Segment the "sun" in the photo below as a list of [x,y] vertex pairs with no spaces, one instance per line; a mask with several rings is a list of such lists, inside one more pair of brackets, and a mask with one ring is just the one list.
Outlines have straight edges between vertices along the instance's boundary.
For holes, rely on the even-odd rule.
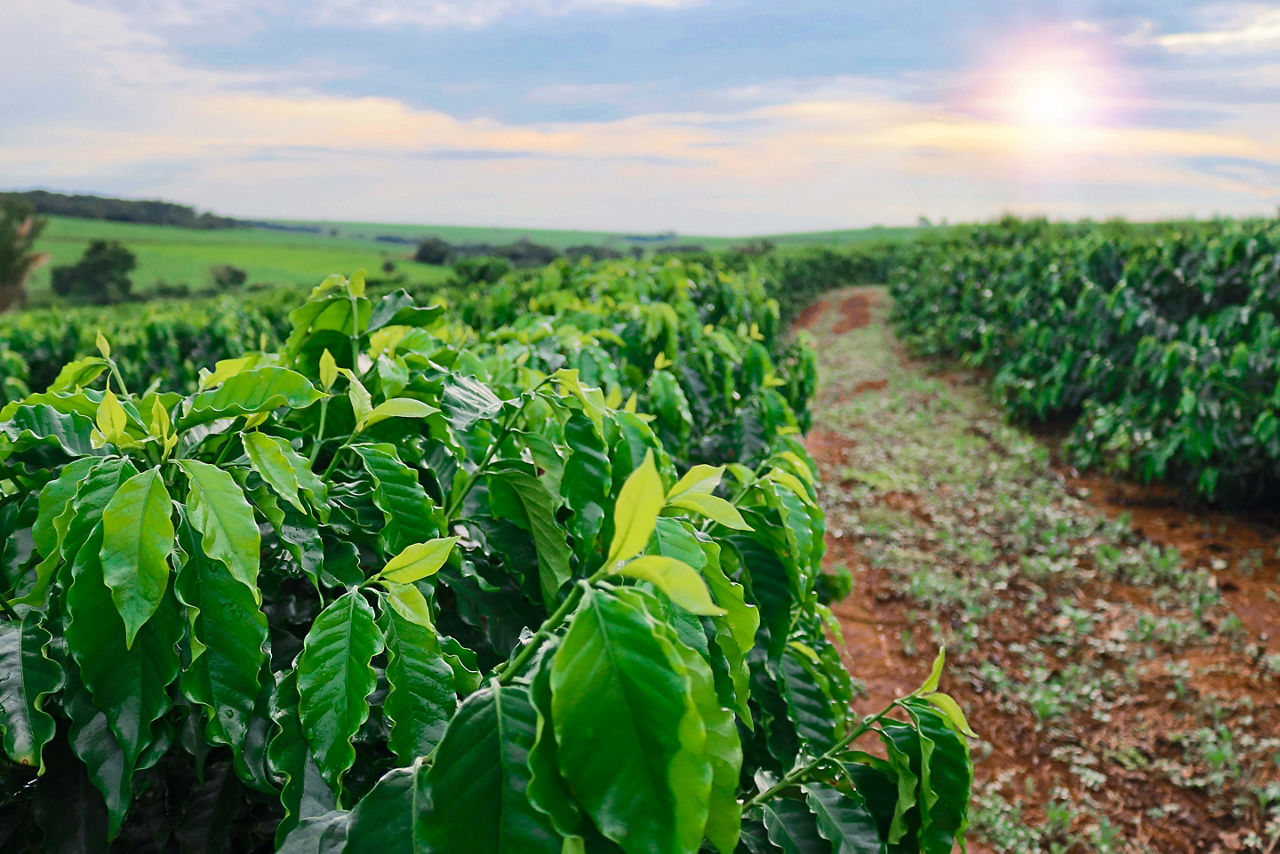
[[1049,130],[1074,130],[1089,125],[1092,121],[1091,98],[1085,81],[1065,70],[1053,68],[1032,68],[1011,74],[1011,86],[1006,107],[1009,119],[1018,124]]

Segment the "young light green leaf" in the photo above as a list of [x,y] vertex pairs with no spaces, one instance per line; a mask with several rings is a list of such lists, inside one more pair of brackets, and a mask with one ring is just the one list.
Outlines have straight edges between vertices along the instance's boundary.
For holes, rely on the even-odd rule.
[[411,584],[401,584],[383,579],[381,583],[387,593],[386,603],[404,619],[426,628],[433,628],[434,624],[428,603],[425,597],[419,589]]
[[664,593],[671,601],[690,612],[702,616],[723,616],[727,612],[712,601],[706,584],[697,570],[682,561],[659,555],[643,555],[625,564],[621,570],[622,575],[651,583]]
[[97,409],[96,422],[98,429],[107,442],[116,443],[127,436],[127,416],[116,395],[108,388],[104,393],[103,397]]
[[319,360],[319,373],[322,387],[325,391],[329,391],[332,387],[338,376],[338,369],[335,360],[328,348],[325,348]]
[[647,451],[642,463],[628,477],[620,491],[614,512],[614,533],[606,563],[610,567],[637,554],[645,548],[652,534],[665,499],[661,478],[654,462],[652,451]]
[[96,336],[95,344],[103,359],[110,359],[111,355],[111,349],[107,340],[99,330]]
[[945,646],[941,646],[932,665],[930,674],[922,684],[914,693],[917,696],[937,691],[945,664]]
[[356,427],[357,433],[365,427],[372,410],[372,399],[370,394],[356,374],[352,370],[342,369],[349,381],[348,394],[356,421]]
[[725,470],[725,466],[713,466],[702,464],[692,467],[676,484],[668,493],[668,501],[687,493],[711,495],[719,484]]
[[388,562],[380,574],[381,578],[402,584],[409,584],[436,573],[445,562],[460,537],[439,538],[408,546]]
[[72,392],[90,384],[108,368],[109,364],[104,358],[89,356],[71,362],[64,366],[48,388],[48,392]]
[[938,692],[924,694],[922,698],[938,708],[947,718],[957,731],[971,738],[978,738],[977,734],[970,728],[965,715],[958,703],[947,694]]
[[369,412],[364,422],[364,426],[371,426],[389,418],[416,418],[421,419],[440,412],[438,408],[424,402],[409,398],[393,398],[378,405]]
[[103,511],[103,538],[101,556],[103,577],[124,623],[126,648],[130,648],[140,628],[154,613],[168,585],[169,573],[168,558],[174,546],[174,529],[171,518],[173,505],[157,466],[134,476],[121,486]]
[[717,496],[689,491],[669,501],[670,506],[694,512],[730,529],[742,531],[749,531],[753,530],[733,504]]

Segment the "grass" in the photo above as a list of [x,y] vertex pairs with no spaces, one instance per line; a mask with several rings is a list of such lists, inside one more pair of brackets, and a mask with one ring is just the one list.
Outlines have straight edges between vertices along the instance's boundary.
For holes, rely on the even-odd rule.
[[250,283],[310,287],[332,272],[350,273],[360,268],[379,276],[384,262],[390,259],[411,282],[433,283],[448,276],[448,268],[419,264],[411,260],[412,247],[346,237],[246,228],[205,230],[49,216],[49,222],[38,243],[38,250],[50,254],[50,261],[38,269],[28,282],[28,291],[33,303],[47,302],[51,298],[50,268],[75,262],[92,239],[118,240],[137,256],[138,265],[132,276],[136,291],[144,293],[161,283],[186,285],[196,290],[212,286],[211,267],[227,264],[245,269]]
[[[657,235],[630,235],[614,232],[313,221],[277,221],[282,224],[312,226],[319,231],[289,231],[255,227],[206,230],[51,216],[37,247],[51,258],[32,275],[26,287],[35,306],[51,302],[51,268],[76,262],[92,239],[118,240],[137,256],[138,266],[132,275],[135,291],[144,294],[162,284],[185,285],[195,291],[213,286],[211,268],[226,264],[245,269],[250,284],[310,287],[332,272],[350,273],[361,268],[376,276],[388,260],[411,282],[431,284],[446,279],[448,269],[413,262],[414,241],[430,235],[455,243],[507,244],[524,238],[562,250],[575,245],[601,245],[625,252],[636,246],[651,249],[672,245],[697,245],[710,249],[724,249],[743,242],[748,238],[678,235],[662,239],[635,239]],[[875,228],[765,236],[779,246],[825,245],[836,246],[877,240],[908,239],[922,232],[921,228]],[[411,241],[407,244],[389,241],[379,237]]]

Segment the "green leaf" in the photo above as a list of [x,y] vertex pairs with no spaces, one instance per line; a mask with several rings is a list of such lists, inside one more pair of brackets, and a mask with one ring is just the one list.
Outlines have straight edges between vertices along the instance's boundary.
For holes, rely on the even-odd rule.
[[10,452],[21,452],[41,447],[52,447],[69,457],[77,457],[102,454],[101,450],[95,447],[91,436],[94,424],[91,419],[77,412],[61,413],[50,405],[41,403],[34,405],[19,405],[0,428],[0,460]]
[[469,432],[478,422],[494,420],[502,412],[503,402],[483,383],[470,377],[451,375],[446,382],[441,398],[441,407],[452,429],[459,433]]
[[416,851],[433,852],[465,851],[469,854],[502,854],[506,852],[560,854],[562,842],[551,826],[548,817],[533,807],[525,795],[530,776],[526,757],[535,740],[536,714],[525,687],[502,686],[495,681],[466,699],[451,721],[426,777],[428,809],[420,813],[416,836]]
[[381,777],[367,795],[355,806],[348,819],[347,850],[353,853],[368,851],[397,852],[402,851],[418,854],[429,850],[420,832],[421,816],[430,809],[425,766],[422,759],[417,759],[409,767],[393,769]]
[[688,774],[690,767],[710,772],[706,757],[706,731],[692,702],[689,677],[671,656],[668,645],[657,637],[647,615],[605,593],[588,590],[552,662],[551,678],[553,719],[562,775],[578,801],[604,835],[629,852],[690,852],[698,849],[706,822],[710,774]]
[[442,410],[424,402],[409,398],[392,398],[372,408],[364,422],[364,426],[371,426],[389,418],[409,418],[424,419]]
[[670,506],[696,513],[730,529],[745,531],[752,530],[735,506],[724,499],[711,495],[689,492],[669,501]]
[[206,731],[212,743],[229,745],[239,767],[244,768],[243,746],[247,742],[261,691],[260,675],[266,659],[265,649],[268,633],[267,619],[260,608],[257,588],[248,586],[205,553],[191,525],[183,524],[179,531],[179,543],[183,556],[176,578],[175,591],[188,610],[192,634],[192,658],[180,677],[183,693],[190,701],[208,709]]
[[937,691],[945,665],[945,646],[941,646],[935,658],[929,675],[919,688],[914,692],[917,696]]
[[177,462],[187,475],[190,489],[187,498],[186,510],[193,526],[201,535],[204,554],[222,563],[234,578],[250,590],[255,602],[262,601],[257,585],[260,555],[260,535],[253,511],[240,488],[228,473],[211,465],[195,460],[181,460]]
[[64,366],[48,388],[49,392],[57,393],[74,391],[91,383],[107,369],[109,365],[105,358],[90,356],[73,361]]
[[438,531],[433,512],[434,506],[419,482],[416,473],[402,462],[391,444],[357,444],[350,446],[359,456],[366,470],[375,481],[374,502],[383,513],[385,524],[379,535],[385,552],[396,554],[413,544],[425,542],[434,538]]
[[829,697],[829,690],[810,660],[799,652],[794,642],[786,648],[782,659],[783,693],[788,707],[788,716],[801,740],[808,745],[808,752],[813,755],[819,755],[833,746],[837,737],[836,728],[837,724]]
[[706,730],[706,753],[712,773],[708,802],[708,817],[704,834],[722,854],[732,854],[737,848],[741,828],[742,808],[737,795],[743,756],[734,713],[721,707],[716,693],[713,674],[702,656],[680,643],[672,632],[668,639],[672,650],[681,662],[691,681],[693,699]]
[[854,792],[845,792],[821,783],[809,783],[803,787],[810,810],[816,816],[818,832],[834,845],[833,854],[861,854],[865,852],[883,852],[888,849],[881,837],[877,822],[867,808],[860,795]]
[[0,674],[0,729],[4,751],[11,761],[44,770],[42,750],[55,734],[55,721],[43,708],[45,698],[62,687],[64,677],[61,667],[47,657],[46,650],[53,636],[41,626],[39,611],[28,611],[19,622],[0,622]]
[[824,840],[818,831],[816,817],[805,802],[788,798],[774,798],[759,807],[769,839],[787,854],[810,854],[832,851],[831,843]]
[[36,567],[34,585],[17,602],[21,604],[41,605],[57,568],[68,529],[76,512],[73,502],[76,494],[98,464],[98,458],[87,457],[78,459],[63,467],[58,477],[48,482],[41,491],[38,500],[38,515],[32,527],[33,543],[43,559]]
[[572,513],[566,525],[574,540],[574,550],[580,561],[585,563],[598,547],[597,543],[608,506],[612,471],[607,446],[590,417],[576,411],[571,413],[564,427],[564,438],[571,450],[565,462],[563,474],[560,481],[560,492]]
[[381,572],[380,577],[392,582],[403,584],[409,584],[435,574],[446,561],[459,537],[454,537],[433,539],[426,542],[410,545],[389,561]]
[[916,749],[908,751],[919,770],[919,803],[921,807],[921,825],[919,833],[922,851],[926,854],[949,854],[967,826],[967,811],[972,785],[972,770],[966,742],[951,729],[946,717],[931,706],[912,699],[906,704],[915,725]]
[[103,532],[101,562],[104,579],[124,623],[126,648],[131,647],[140,628],[157,609],[168,585],[169,571],[168,558],[174,546],[174,530],[171,518],[173,503],[166,489],[158,466],[134,476],[123,484],[104,509],[102,518]]
[[416,758],[431,753],[439,743],[457,706],[453,669],[444,659],[434,630],[402,615],[396,607],[383,607],[379,622],[383,632],[388,659],[385,672],[389,687],[383,706],[384,713],[391,722],[391,735],[387,744],[401,763],[408,764]]
[[367,331],[371,333],[386,326],[408,326],[418,328],[431,327],[444,316],[445,310],[443,305],[417,306],[411,295],[401,288],[384,296],[373,309]]
[[299,700],[296,671],[291,669],[278,674],[276,687],[271,696],[270,715],[276,727],[276,733],[269,743],[267,755],[269,767],[282,779],[280,797],[285,814],[276,829],[275,840],[277,848],[302,819],[323,815],[336,807],[336,800],[333,792],[327,784],[306,743],[299,717]]
[[947,718],[953,729],[962,734],[971,738],[978,738],[977,734],[970,728],[965,715],[958,703],[951,697],[944,693],[936,692],[934,693],[926,694],[921,698],[938,708]]
[[302,374],[281,367],[262,367],[233,375],[215,389],[196,393],[185,404],[186,414],[179,420],[179,429],[184,430],[222,418],[240,416],[272,411],[283,406],[293,409],[304,409],[324,397]]
[[578,831],[581,823],[581,814],[561,774],[552,717],[551,666],[554,647],[545,651],[538,667],[530,681],[530,699],[537,713],[535,740],[529,752],[527,762],[531,775],[526,791],[530,803],[549,816],[555,829],[565,836],[572,836]]
[[322,387],[327,391],[331,389],[337,378],[338,374],[338,369],[335,361],[330,351],[326,348],[323,352],[319,360],[319,374]]
[[703,616],[723,616],[727,612],[712,601],[705,582],[695,569],[682,561],[659,555],[642,555],[624,565],[620,572],[624,576],[649,582],[659,589],[673,602],[691,613]]
[[692,467],[676,484],[668,493],[669,500],[688,494],[711,495],[719,484],[725,470],[725,466],[713,466],[702,464]]
[[105,839],[114,838],[119,832],[133,798],[133,767],[112,730],[107,715],[95,705],[88,692],[69,669],[67,684],[62,697],[62,706],[71,723],[67,733],[70,747],[83,764],[88,780],[97,791],[81,805],[75,816],[96,824],[92,801],[97,801],[103,813],[102,827],[85,827],[70,835],[97,844],[85,851],[103,851]]
[[661,479],[654,463],[652,452],[648,451],[641,465],[629,475],[620,492],[614,511],[614,534],[605,565],[612,566],[637,554],[644,549],[653,533],[660,512],[666,500]]
[[352,739],[369,714],[368,696],[376,685],[376,674],[370,662],[383,648],[383,638],[376,626],[372,609],[358,590],[352,590],[337,599],[319,614],[307,635],[297,662],[297,680],[303,733],[320,770],[331,787],[338,791],[343,774],[353,765],[355,757]]
[[494,467],[489,474],[490,478],[508,486],[516,497],[525,515],[524,524],[532,534],[538,561],[539,584],[544,603],[549,607],[554,603],[556,594],[571,576],[570,565],[571,553],[563,529],[556,520],[556,502],[538,478],[522,469]]
[[181,823],[173,834],[183,852],[199,852],[207,854],[224,851],[231,847],[232,831],[236,829],[235,820],[238,816],[243,796],[230,762],[222,761],[213,764],[206,772],[204,778],[192,791],[183,804],[181,810]]
[[299,496],[298,470],[285,452],[293,450],[286,441],[278,437],[255,431],[241,434],[246,453],[253,467],[276,494],[291,504],[301,512],[305,512]]
[[69,619],[65,632],[68,649],[79,667],[82,682],[92,692],[94,705],[106,713],[108,725],[121,746],[128,768],[132,769],[145,749],[152,743],[152,722],[160,718],[172,705],[167,688],[178,677],[179,661],[176,646],[183,627],[172,599],[165,600],[136,635],[132,645],[126,645],[126,629],[106,584],[100,554],[103,536],[101,526],[96,526],[70,567],[73,580],[65,598]]

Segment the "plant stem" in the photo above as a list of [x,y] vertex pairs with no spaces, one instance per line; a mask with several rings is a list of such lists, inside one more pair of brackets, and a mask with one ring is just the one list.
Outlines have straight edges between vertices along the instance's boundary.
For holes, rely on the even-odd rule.
[[865,717],[858,726],[824,753],[810,762],[792,769],[775,784],[755,795],[743,804],[744,811],[772,798],[776,794],[796,784],[821,765],[831,760],[851,743],[867,732],[879,721],[887,715],[906,698],[900,698],[892,701],[877,713]]
[[511,431],[515,415],[519,413],[521,409],[515,409],[505,418],[496,440],[489,446],[483,459],[469,475],[458,495],[450,504],[446,511],[445,517],[451,523],[454,516],[473,487]]
[[314,466],[321,446],[323,442],[327,413],[327,407],[331,396],[327,396],[321,400],[320,411],[320,417],[318,429],[309,459],[310,466]]
[[499,678],[499,683],[505,685],[515,678],[546,640],[548,640],[569,614],[576,608],[585,592],[610,573],[607,565],[602,567],[591,576],[575,586],[560,605],[543,623],[515,659],[500,664],[491,672]]

